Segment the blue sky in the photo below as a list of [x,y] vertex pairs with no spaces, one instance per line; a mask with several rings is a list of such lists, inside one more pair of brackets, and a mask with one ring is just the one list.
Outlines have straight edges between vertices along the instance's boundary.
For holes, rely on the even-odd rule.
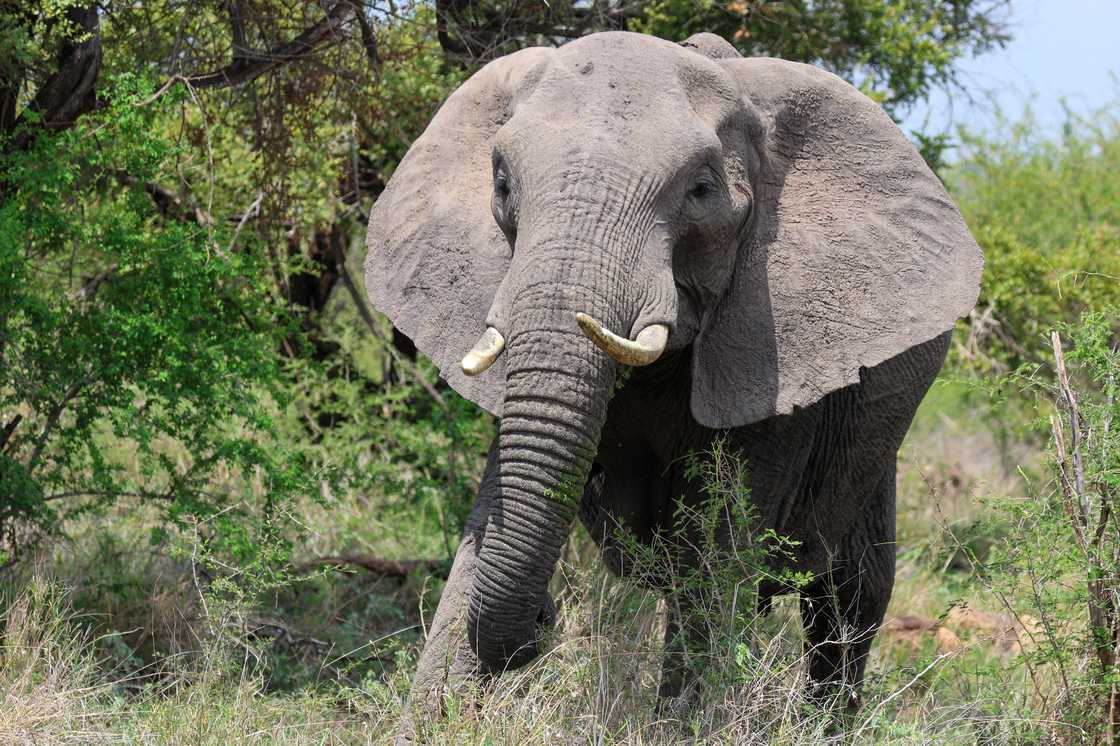
[[1011,118],[1015,120],[1029,103],[1039,123],[1048,130],[1056,130],[1065,119],[1060,100],[1064,98],[1075,112],[1086,113],[1107,103],[1120,100],[1120,0],[1012,0],[1006,17],[1013,39],[1006,47],[960,62],[961,79],[973,101],[958,92],[950,98],[937,90],[927,103],[915,106],[902,124],[904,130],[920,129],[928,116],[927,132],[941,132],[963,124],[974,130],[990,130],[995,122],[993,101]]

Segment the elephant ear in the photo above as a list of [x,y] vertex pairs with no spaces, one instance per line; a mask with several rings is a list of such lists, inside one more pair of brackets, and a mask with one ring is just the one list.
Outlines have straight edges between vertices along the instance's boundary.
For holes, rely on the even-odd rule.
[[492,138],[510,117],[520,96],[527,95],[552,55],[551,50],[532,47],[494,61],[476,73],[447,99],[422,135],[412,145],[372,209],[369,221],[364,272],[367,291],[374,306],[383,313],[430,358],[454,390],[492,413],[500,415],[505,381],[504,356],[500,356],[488,371],[475,378],[464,376],[459,363],[485,330],[487,312],[509,265],[512,249],[492,216]]
[[752,226],[739,252],[727,292],[709,316],[695,344],[691,407],[697,420],[708,427],[729,428],[792,412],[860,379],[861,368],[872,367],[946,331],[976,303],[983,256],[949,195],[912,145],[880,107],[838,77],[808,65],[767,58],[718,59],[718,63],[738,82],[748,108],[757,112],[765,135],[756,145],[759,159]]

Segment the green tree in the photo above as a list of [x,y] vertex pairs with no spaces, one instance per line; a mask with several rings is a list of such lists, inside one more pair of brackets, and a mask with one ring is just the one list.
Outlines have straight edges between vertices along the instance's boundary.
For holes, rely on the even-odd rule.
[[855,84],[893,114],[925,98],[934,86],[960,87],[955,65],[961,59],[1005,44],[1010,38],[1004,25],[1007,0],[836,0],[771,2],[767,0],[654,0],[641,6],[633,25],[636,30],[677,39],[702,31],[714,32],[735,44],[744,54],[770,56],[820,65]]
[[285,400],[274,350],[285,331],[285,317],[267,292],[262,292],[260,260],[253,253],[232,251],[233,228],[162,220],[146,186],[161,178],[176,154],[152,131],[162,107],[140,105],[151,91],[121,78],[102,110],[56,136],[37,138],[1,158],[6,198],[0,209],[0,409],[4,416],[0,441],[0,538],[8,560],[38,531],[51,530],[59,515],[108,503],[125,495],[152,501],[172,523],[224,513],[226,521],[256,505],[268,518],[269,507],[307,489],[312,473],[297,453],[272,437],[277,409]]

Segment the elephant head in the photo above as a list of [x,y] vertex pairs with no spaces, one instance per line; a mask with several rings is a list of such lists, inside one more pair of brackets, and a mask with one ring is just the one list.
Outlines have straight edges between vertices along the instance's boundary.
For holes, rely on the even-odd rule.
[[691,412],[696,421],[709,428],[732,428],[793,411],[859,379],[859,372],[947,331],[974,303],[983,259],[941,183],[881,108],[839,78],[809,65],[741,56],[719,37],[701,34],[680,45],[642,35],[614,32],[589,36],[556,49],[526,49],[486,65],[450,97],[406,156],[371,212],[365,280],[372,301],[433,360],[452,387],[501,419],[497,444],[497,486],[482,543],[468,613],[468,632],[481,660],[492,667],[514,666],[532,656],[534,624],[590,468],[620,366],[650,364],[663,354],[691,349]]

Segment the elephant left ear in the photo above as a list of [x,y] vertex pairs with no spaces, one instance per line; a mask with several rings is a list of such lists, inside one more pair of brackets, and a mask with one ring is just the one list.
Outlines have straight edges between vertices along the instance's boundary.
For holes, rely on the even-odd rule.
[[765,130],[762,142],[755,142],[760,164],[752,179],[755,200],[751,231],[741,247],[728,289],[706,322],[695,344],[691,406],[697,421],[712,428],[737,427],[812,404],[830,392],[859,381],[861,368],[872,367],[946,331],[977,301],[983,256],[939,179],[881,107],[839,78],[813,66],[765,58],[716,60],[739,85],[746,106],[756,112]]

